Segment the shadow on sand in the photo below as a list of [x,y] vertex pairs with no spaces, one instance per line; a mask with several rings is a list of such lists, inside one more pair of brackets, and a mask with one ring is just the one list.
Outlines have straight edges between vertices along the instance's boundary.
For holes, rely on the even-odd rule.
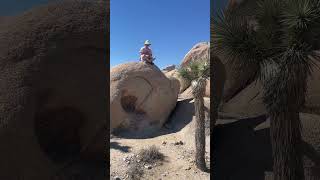
[[122,152],[126,153],[130,152],[131,147],[129,146],[122,146],[117,142],[110,142],[110,148],[118,150]]
[[212,154],[214,159],[211,167],[213,179],[226,180],[237,180],[235,179],[244,180],[264,180],[264,171],[272,171],[272,160],[271,145],[269,141],[269,129],[264,129],[256,131],[253,129],[266,120],[265,115],[248,119],[243,119],[233,122],[224,124],[220,124],[215,127],[213,131],[212,141],[213,145],[213,150]]
[[[272,152],[270,138],[270,125],[265,116],[257,116],[259,117],[242,119],[232,122],[223,124],[219,124],[214,128],[212,138],[213,148],[212,153],[213,157],[212,170],[212,175],[213,179],[226,180],[273,180],[272,175]],[[313,162],[310,166],[305,164],[305,180],[320,180],[320,156],[318,151],[311,145],[307,142],[303,141],[302,146],[304,156]]]

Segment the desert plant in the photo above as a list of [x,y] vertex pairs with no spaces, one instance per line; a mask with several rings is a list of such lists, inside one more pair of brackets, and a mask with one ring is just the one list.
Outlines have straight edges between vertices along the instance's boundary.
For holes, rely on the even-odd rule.
[[148,163],[152,164],[150,163],[155,163],[155,162],[164,160],[164,155],[159,151],[159,147],[158,149],[157,147],[153,145],[154,146],[150,146],[150,147],[145,149],[141,149],[138,154],[139,156],[139,160],[142,162]]
[[254,68],[256,71],[256,76],[262,83],[264,90],[263,100],[266,106],[271,121],[270,126],[270,131],[273,156],[273,171],[275,180],[300,180],[304,179],[304,174],[301,150],[301,131],[299,115],[300,108],[304,105],[307,85],[307,77],[311,75],[315,60],[320,57],[314,51],[318,49],[319,35],[315,33],[320,27],[320,0],[261,0],[257,2],[255,10],[251,10],[252,16],[242,12],[242,16],[234,16],[228,11],[213,20],[212,33],[212,39],[215,53],[221,54],[231,62],[239,73],[247,70],[247,68]]
[[139,150],[137,158],[132,161],[126,173],[127,173],[129,179],[132,180],[140,180],[144,173],[143,168],[144,163],[145,164],[152,164],[156,162],[163,161],[165,158],[164,154],[161,153],[157,147],[153,145],[153,146]]
[[188,66],[178,69],[180,76],[191,81],[192,93],[194,97],[194,103],[196,120],[195,133],[196,154],[195,156],[197,169],[198,168],[203,171],[207,170],[205,162],[205,116],[204,99],[203,99],[205,91],[206,84],[206,80],[210,75],[210,67],[208,61],[192,61]]
[[131,180],[138,180],[142,178],[140,177],[142,177],[144,173],[143,169],[139,163],[135,161],[131,163],[127,170],[126,174],[128,175],[128,179]]

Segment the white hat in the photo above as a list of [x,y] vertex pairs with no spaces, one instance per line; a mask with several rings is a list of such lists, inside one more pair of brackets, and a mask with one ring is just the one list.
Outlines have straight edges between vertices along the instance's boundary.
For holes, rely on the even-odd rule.
[[146,40],[144,44],[146,45],[150,45],[152,44],[148,41],[150,40]]

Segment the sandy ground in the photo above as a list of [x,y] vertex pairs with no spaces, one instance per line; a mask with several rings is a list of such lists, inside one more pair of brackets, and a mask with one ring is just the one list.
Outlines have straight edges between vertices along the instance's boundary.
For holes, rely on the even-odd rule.
[[[144,176],[140,179],[157,180],[172,180],[170,179],[179,180],[210,180],[210,174],[208,173],[199,171],[195,166],[194,161],[195,152],[194,151],[194,131],[193,127],[194,123],[193,108],[193,104],[191,100],[180,99],[174,113],[164,128],[159,131],[159,133],[150,138],[144,138],[112,137],[110,140],[110,179],[117,177],[121,179],[126,179],[126,171],[129,166],[124,159],[125,158],[135,154],[141,149],[154,145],[159,148],[160,152],[164,154],[165,159],[160,165],[159,163],[151,169],[144,169]],[[206,142],[206,159],[207,167],[210,167],[210,139],[207,135]],[[183,141],[183,145],[176,145],[173,143]]]
[[[236,114],[219,112],[219,118],[210,140],[209,135],[206,139],[206,154],[209,158],[210,149],[209,145],[211,141],[214,148],[212,151],[213,158],[211,164],[211,174],[200,172],[194,165],[194,129],[193,125],[194,121],[193,110],[193,104],[188,100],[180,100],[174,113],[171,117],[167,125],[158,134],[151,138],[114,138],[110,139],[111,143],[111,157],[110,161],[111,169],[111,173],[110,178],[118,176],[124,179],[127,166],[123,160],[127,156],[135,153],[142,148],[154,145],[160,148],[160,151],[166,156],[166,160],[163,164],[151,169],[145,169],[145,174],[142,179],[168,179],[183,180],[187,179],[194,180],[199,180],[211,178],[221,180],[272,180],[272,155],[270,139],[270,124],[265,115],[253,117],[241,117]],[[319,138],[320,116],[308,114],[300,114],[302,125],[302,133],[304,141],[312,147],[313,152],[320,153]],[[304,151],[305,166],[306,180],[320,180],[320,156]],[[184,145],[173,145],[173,143],[179,141],[183,141]],[[210,163],[207,158],[208,168]],[[166,144],[162,145],[165,140]]]
[[[202,172],[197,169],[194,164],[194,150],[189,148],[187,145],[174,145],[174,143],[180,141],[181,137],[176,133],[164,135],[158,137],[147,139],[131,139],[115,138],[111,139],[110,161],[111,171],[110,178],[117,176],[122,179],[126,179],[126,174],[125,174],[128,164],[122,159],[128,156],[135,154],[138,150],[154,145],[158,147],[161,153],[165,154],[165,160],[163,163],[156,166],[151,169],[145,169],[144,171],[145,173],[142,179],[158,180],[181,179],[199,180],[200,179],[210,179],[210,174],[208,173]],[[207,152],[207,162],[209,166],[209,155]],[[163,144],[164,141],[167,144]]]

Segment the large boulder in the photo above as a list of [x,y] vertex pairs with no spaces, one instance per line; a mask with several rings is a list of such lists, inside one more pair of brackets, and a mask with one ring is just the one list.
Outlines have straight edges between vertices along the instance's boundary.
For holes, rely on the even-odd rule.
[[[257,82],[253,82],[248,86],[237,94],[231,99],[228,102],[224,103],[221,109],[224,112],[246,117],[252,117],[264,114],[266,113],[266,109],[263,103],[262,96],[263,98],[263,88],[260,82],[258,80]],[[320,63],[316,61],[316,66],[314,67],[311,75],[308,79],[306,98],[305,104],[301,111],[307,113],[320,114],[320,94],[319,96],[320,88],[319,82],[320,78],[320,68],[319,70]]]
[[[216,95],[224,97],[221,99],[224,103],[228,101],[252,82],[253,75],[256,69],[254,68],[249,69],[245,72],[239,73],[233,68],[227,59],[220,55],[215,54],[210,47],[210,43],[202,42],[197,44],[188,52],[184,58],[181,63],[181,67],[187,66],[190,62],[208,60],[208,53],[210,49],[210,63],[213,64],[212,74],[215,79],[210,80],[215,82],[212,87],[218,86],[217,90],[213,90],[219,95]],[[207,83],[207,91],[206,96],[210,96],[209,91],[210,93],[210,83]],[[220,92],[221,88],[224,91]]]
[[[180,97],[180,98],[184,98],[187,99],[193,98],[192,89],[191,85],[190,87],[189,85],[186,89],[181,92]],[[210,79],[208,79],[207,82],[205,92],[204,97],[210,97]]]
[[132,62],[119,65],[112,68],[110,74],[110,128],[112,132],[115,129],[123,129],[137,131],[142,130],[144,131],[157,129],[162,126],[176,105],[180,86],[178,80],[174,78],[169,79],[155,66],[149,65],[142,62]]
[[310,113],[320,114],[320,83],[319,85],[320,77],[320,71],[319,66],[320,68],[320,62],[315,62],[316,66],[313,67],[313,71],[311,76],[308,79],[308,85],[306,97],[306,101],[304,111]]
[[210,44],[207,42],[200,42],[192,47],[190,51],[187,53],[182,61],[180,66],[183,67],[187,66],[189,64],[194,61],[208,61],[209,59],[210,54],[209,52]]
[[[84,149],[88,156],[95,156],[103,161],[105,153],[105,138],[97,138],[97,134],[104,137],[107,135],[106,121],[107,117],[106,111],[107,103],[104,97],[107,86],[105,59],[109,48],[106,42],[109,40],[108,3],[102,0],[88,1],[68,0],[37,7],[21,14],[0,22],[0,133],[0,143],[2,144],[0,156],[0,179],[53,179],[61,165],[67,163]],[[97,143],[96,139],[103,140]],[[100,145],[100,149],[95,149]]]
[[[187,53],[182,61],[180,66],[182,67],[186,67],[187,66],[192,62],[197,61],[195,62],[203,61],[207,61],[211,58],[208,57],[210,56],[209,52],[210,44],[207,42],[200,42],[192,47],[191,50]],[[180,84],[182,84],[181,89],[181,93],[185,90],[190,86],[190,82],[187,81],[187,80],[183,80],[185,81]],[[205,94],[205,96],[210,97],[210,80],[208,80],[207,83]],[[184,94],[189,94],[189,89],[188,91]],[[179,81],[181,82],[181,80]]]
[[244,71],[240,73],[234,69],[230,62],[225,58],[221,55],[216,55],[216,58],[223,64],[225,72],[225,80],[223,94],[223,102],[227,102],[228,101],[235,96],[242,90],[246,88],[253,80],[253,78],[255,74],[256,68],[254,67],[247,68],[246,71]]
[[262,101],[262,89],[263,91],[261,84],[258,82],[253,82],[229,101],[225,103],[223,103],[220,109],[223,113],[232,114],[238,117],[254,117],[265,114],[266,110],[264,105]]
[[181,77],[179,74],[178,70],[176,69],[170,71],[169,72],[165,72],[165,75],[169,78],[177,78],[175,79],[179,80],[180,84],[180,88],[179,93],[181,93],[185,90],[190,86],[190,81],[186,79]]

